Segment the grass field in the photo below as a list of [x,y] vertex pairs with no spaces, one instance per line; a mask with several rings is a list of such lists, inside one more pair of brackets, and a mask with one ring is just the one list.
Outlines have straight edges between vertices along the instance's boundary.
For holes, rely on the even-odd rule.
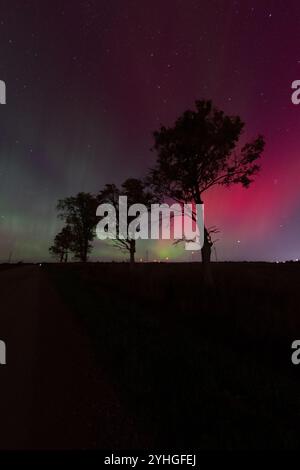
[[62,296],[89,334],[99,366],[104,367],[120,398],[123,407],[136,424],[137,434],[134,438],[141,445],[174,449],[186,448],[207,449],[290,449],[299,447],[300,423],[300,368],[291,363],[291,342],[300,338],[300,263],[275,264],[261,263],[213,263],[215,287],[209,291],[201,286],[201,264],[137,264],[133,269],[127,264],[89,263],[85,265],[78,264],[46,265],[45,269],[58,288]]

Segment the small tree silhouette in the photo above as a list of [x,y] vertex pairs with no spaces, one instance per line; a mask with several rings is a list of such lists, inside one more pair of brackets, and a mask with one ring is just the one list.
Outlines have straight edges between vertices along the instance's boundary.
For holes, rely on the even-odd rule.
[[[117,188],[114,184],[107,184],[102,191],[99,192],[97,199],[99,204],[104,203],[109,203],[113,205],[115,209],[117,217],[117,232],[119,232],[119,226],[118,222],[119,218],[119,196],[127,196],[128,206],[138,203],[143,204],[148,208],[156,201],[151,191],[146,189],[144,182],[142,180],[134,178],[129,178],[122,184],[121,189]],[[135,262],[136,240],[129,236],[125,239],[118,239],[112,240],[112,243],[119,249],[125,252],[129,252],[131,265]],[[128,216],[127,219],[127,230],[130,223],[135,217]]]
[[69,197],[59,200],[57,206],[58,214],[59,218],[65,221],[72,231],[73,240],[72,244],[74,253],[76,258],[83,262],[87,262],[88,254],[91,250],[92,246],[91,242],[92,242],[95,236],[96,216],[97,200],[92,194],[80,192],[74,197]]
[[[179,203],[186,203],[203,204],[203,194],[212,187],[216,185],[230,186],[234,184],[241,184],[246,188],[252,183],[253,177],[259,170],[258,160],[264,150],[264,140],[262,136],[257,137],[253,142],[245,144],[238,152],[237,148],[244,126],[239,116],[228,116],[213,106],[211,101],[196,101],[196,111],[187,110],[178,118],[173,127],[162,127],[153,134],[155,143],[153,148],[157,153],[157,159],[155,167],[151,170],[149,180],[150,185],[160,197],[170,198]],[[201,250],[205,283],[212,284],[212,276],[210,266],[212,242],[208,229],[204,227],[204,244]],[[195,212],[192,216],[195,220]]]
[[55,236],[54,243],[49,249],[49,250],[52,255],[60,260],[60,262],[67,262],[69,253],[74,250],[74,238],[71,227],[67,225]]

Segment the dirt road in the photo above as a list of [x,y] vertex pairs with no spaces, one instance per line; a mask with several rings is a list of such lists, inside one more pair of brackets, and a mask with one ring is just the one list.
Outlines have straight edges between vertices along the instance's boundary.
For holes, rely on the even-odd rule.
[[122,412],[118,398],[106,379],[105,374],[95,364],[89,342],[75,316],[68,311],[43,269],[36,266],[27,266],[0,272],[0,339],[5,341],[7,349],[7,364],[0,367],[0,449],[120,448],[133,446],[133,426],[128,416]]

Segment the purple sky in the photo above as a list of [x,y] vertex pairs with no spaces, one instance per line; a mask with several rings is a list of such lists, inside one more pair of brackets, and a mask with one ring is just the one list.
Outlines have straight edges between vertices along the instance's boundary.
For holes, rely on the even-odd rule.
[[[156,156],[149,151],[153,142],[151,133],[162,124],[169,125],[198,98],[209,98],[227,113],[240,115],[246,123],[245,139],[251,139],[261,132],[265,136],[267,145],[262,160],[262,171],[251,189],[214,190],[205,200],[207,221],[221,230],[216,248],[219,259],[275,260],[300,258],[300,161],[299,157],[300,107],[291,104],[291,82],[300,78],[300,53],[298,49],[300,25],[300,5],[298,1],[169,0],[53,1],[6,1],[0,0],[0,78],[7,84],[7,105],[0,107],[0,260],[6,261],[11,251],[14,260],[40,260],[48,258],[48,248],[60,225],[56,218],[55,206],[57,199],[83,191],[98,191],[107,182],[119,184],[128,177],[143,177]],[[147,248],[151,258],[189,260],[190,256],[181,249],[160,243],[140,244],[138,256],[143,257]],[[94,256],[98,259],[110,259],[118,257],[120,253],[97,241]]]

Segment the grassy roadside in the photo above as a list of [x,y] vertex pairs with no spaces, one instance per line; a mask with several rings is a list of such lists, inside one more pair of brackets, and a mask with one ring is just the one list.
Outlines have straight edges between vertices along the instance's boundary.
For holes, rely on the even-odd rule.
[[264,448],[297,448],[298,442],[300,404],[299,373],[290,362],[290,345],[300,334],[298,281],[300,272],[299,265],[271,265],[262,263],[214,264],[216,287],[211,293],[201,288],[201,267],[197,264],[137,265],[133,271],[127,264],[91,264],[85,266],[78,264],[46,266],[46,269],[66,302],[80,319],[91,337],[96,358],[104,366],[124,405],[139,424],[140,433],[151,434],[155,446],[177,448],[191,446],[199,449]]

